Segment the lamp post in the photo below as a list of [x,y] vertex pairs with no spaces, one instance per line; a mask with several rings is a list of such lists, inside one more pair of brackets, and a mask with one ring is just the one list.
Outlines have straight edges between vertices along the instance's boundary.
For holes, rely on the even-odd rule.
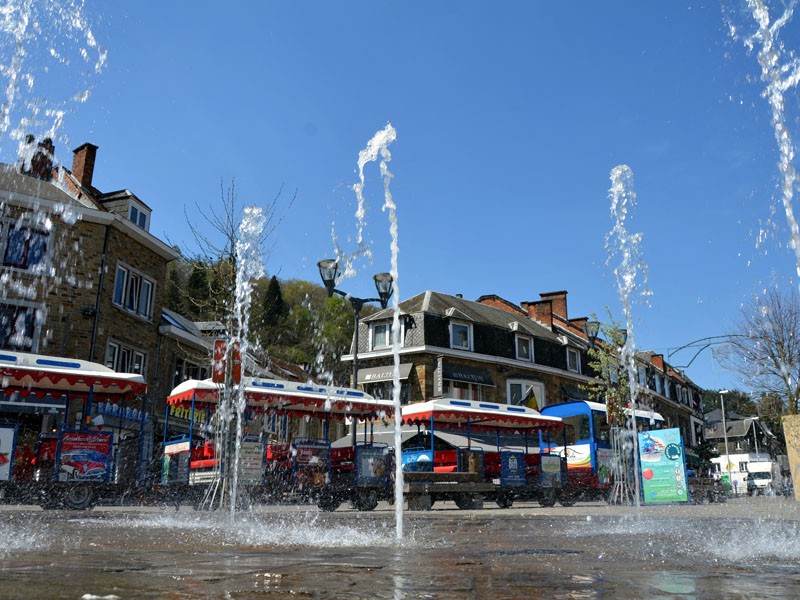
[[725,451],[725,468],[728,479],[728,484],[732,485],[730,473],[730,466],[729,451],[727,435],[727,430],[725,409],[724,398],[724,394],[729,393],[729,390],[720,390],[719,392],[721,404],[724,443]]
[[[620,372],[615,382],[612,378],[611,364],[608,364],[606,391],[607,421],[611,427],[611,432],[613,483],[608,498],[609,504],[623,504],[629,502],[631,498],[638,498],[638,480],[634,475],[635,489],[631,489],[630,481],[631,469],[635,473],[638,469],[638,459],[635,446],[633,455],[626,451],[623,430],[619,425],[618,413],[620,401],[619,390],[614,393],[615,398],[609,400],[608,392],[612,384],[619,387],[622,379]],[[613,329],[610,336],[610,344],[616,353],[616,359],[622,363],[622,352],[627,339],[627,329]],[[589,343],[590,350],[594,348],[602,325],[596,321],[587,321],[583,327]],[[637,436],[635,427],[632,435]],[[635,403],[632,408],[635,414]]]
[[754,417],[750,419],[751,425],[753,429],[753,436],[755,447],[756,461],[760,461],[758,444],[757,437],[756,425],[755,421],[759,420],[759,417]]
[[331,297],[335,294],[349,300],[354,312],[353,373],[353,387],[358,388],[358,355],[360,314],[365,303],[380,302],[381,308],[385,309],[393,293],[393,279],[390,273],[380,273],[372,276],[378,293],[379,298],[358,298],[336,289],[336,285],[338,274],[338,261],[334,259],[325,259],[318,261],[318,268],[328,296]]

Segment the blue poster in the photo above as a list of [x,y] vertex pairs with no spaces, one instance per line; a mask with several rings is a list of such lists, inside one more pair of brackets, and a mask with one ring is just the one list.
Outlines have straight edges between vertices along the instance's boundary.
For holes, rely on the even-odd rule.
[[686,476],[684,447],[681,438],[679,428],[642,432],[638,433],[640,463],[643,499],[644,503],[665,503],[688,502],[688,488]]

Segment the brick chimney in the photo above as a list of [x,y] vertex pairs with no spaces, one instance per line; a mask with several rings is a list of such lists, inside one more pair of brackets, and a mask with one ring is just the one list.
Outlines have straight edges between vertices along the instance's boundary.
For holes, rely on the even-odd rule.
[[542,301],[550,301],[552,304],[552,313],[568,321],[567,302],[567,291],[555,291],[553,292],[540,293],[540,297]]
[[86,188],[90,188],[92,184],[94,166],[98,147],[90,143],[84,143],[73,151],[73,158],[72,171],[81,186]]
[[520,308],[508,301],[496,295],[492,294],[493,295],[484,295],[478,298],[476,302],[488,306],[500,309],[513,314],[517,314],[521,316],[528,316],[526,311],[521,310]]
[[529,302],[522,302],[521,307],[526,310],[530,318],[540,323],[549,329],[552,329],[553,321],[553,308],[551,300],[539,300],[541,301]]
[[651,364],[662,371],[662,372],[666,372],[664,359],[663,355],[659,354],[653,354],[650,359]]
[[573,327],[579,331],[582,336],[585,336],[585,326],[588,321],[588,317],[580,317],[578,318],[574,318],[569,320],[569,324]]

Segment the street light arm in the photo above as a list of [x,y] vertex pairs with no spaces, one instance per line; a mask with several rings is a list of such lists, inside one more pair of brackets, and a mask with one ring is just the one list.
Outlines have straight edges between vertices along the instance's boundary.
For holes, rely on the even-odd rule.
[[667,361],[671,363],[671,357],[677,353],[688,348],[698,348],[698,344],[704,343],[697,351],[691,359],[688,364],[681,366],[675,366],[675,368],[682,369],[688,368],[701,353],[706,349],[712,346],[726,343],[734,338],[749,337],[741,334],[727,334],[723,335],[712,336],[698,339],[673,349],[667,349]]

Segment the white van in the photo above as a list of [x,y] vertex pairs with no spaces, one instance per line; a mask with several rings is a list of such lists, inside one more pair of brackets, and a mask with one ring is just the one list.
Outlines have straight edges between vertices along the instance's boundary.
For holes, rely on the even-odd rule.
[[750,462],[747,466],[748,473],[747,478],[747,488],[748,492],[751,496],[756,495],[761,495],[766,494],[768,490],[772,488],[773,477],[772,472],[772,462]]

